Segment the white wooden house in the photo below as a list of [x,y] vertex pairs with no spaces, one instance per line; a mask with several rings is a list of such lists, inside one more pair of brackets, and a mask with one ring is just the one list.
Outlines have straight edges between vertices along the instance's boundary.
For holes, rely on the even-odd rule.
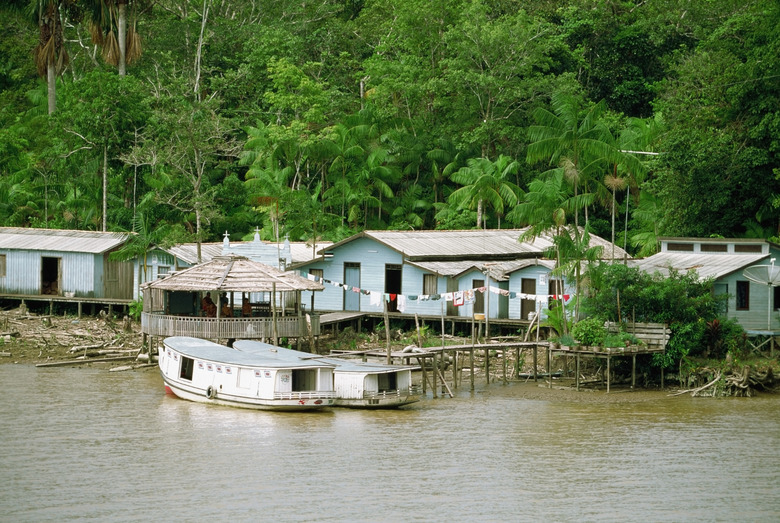
[[695,270],[700,279],[713,278],[715,294],[728,294],[726,317],[736,320],[747,331],[768,330],[780,330],[780,288],[751,282],[744,274],[746,268],[761,265],[770,265],[780,258],[780,245],[759,239],[685,238],[660,237],[660,252],[648,258],[633,260],[633,264],[646,272],[667,275],[671,268],[683,274]]
[[[544,255],[552,245],[551,238],[544,236],[528,241],[519,241],[526,229],[503,229],[498,230],[430,231],[365,231],[320,250],[316,259],[301,263],[293,263],[292,268],[325,283],[325,291],[316,295],[316,310],[382,312],[386,299],[390,311],[410,314],[460,316],[466,317],[483,313],[492,318],[525,319],[536,309],[537,298],[546,307],[548,294],[572,294],[572,284],[550,293],[550,274],[555,264]],[[590,244],[603,246],[604,255],[612,255],[612,244],[592,234]],[[616,247],[615,256],[622,259],[627,253]]]

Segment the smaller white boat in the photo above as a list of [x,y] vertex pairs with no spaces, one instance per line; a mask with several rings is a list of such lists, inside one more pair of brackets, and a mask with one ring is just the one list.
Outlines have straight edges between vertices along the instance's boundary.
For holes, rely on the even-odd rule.
[[241,351],[198,338],[176,336],[166,338],[159,359],[159,365],[167,392],[187,400],[253,409],[294,411],[319,409],[335,405],[336,393],[333,388],[333,373],[335,365],[311,359],[303,359],[282,349],[270,345],[252,352]]
[[239,340],[234,343],[234,349],[251,353],[260,353],[270,350],[286,351],[303,360],[316,361],[335,367],[333,373],[336,396],[335,406],[358,408],[394,408],[420,401],[420,388],[412,385],[412,371],[415,367],[366,362],[328,357],[277,347],[263,342],[248,340]]

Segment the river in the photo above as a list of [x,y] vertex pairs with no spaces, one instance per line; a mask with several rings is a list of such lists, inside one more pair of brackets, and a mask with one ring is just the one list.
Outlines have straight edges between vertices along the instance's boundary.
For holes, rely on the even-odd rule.
[[398,411],[337,410],[309,413],[260,412],[190,403],[165,394],[157,369],[112,373],[103,368],[40,368],[24,365],[0,365],[4,395],[0,406],[0,521],[411,521],[780,521],[780,398],[768,395],[750,399],[710,399],[656,395],[652,401],[610,401],[630,397],[580,391],[583,401],[523,397],[533,384],[490,384],[473,393],[462,391],[454,398],[428,399]]

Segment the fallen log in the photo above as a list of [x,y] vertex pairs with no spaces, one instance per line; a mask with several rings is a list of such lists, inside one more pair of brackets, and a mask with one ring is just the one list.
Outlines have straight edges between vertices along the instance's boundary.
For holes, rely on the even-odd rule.
[[86,363],[96,363],[118,361],[126,361],[135,359],[135,356],[120,356],[122,357],[105,358],[101,358],[86,360],[82,359],[59,361],[42,363],[36,364],[36,367],[53,367],[73,365],[78,365]]
[[76,346],[72,347],[68,352],[73,353],[81,351],[85,351],[93,349],[100,349],[102,348],[107,344],[103,343],[100,343],[96,344]]

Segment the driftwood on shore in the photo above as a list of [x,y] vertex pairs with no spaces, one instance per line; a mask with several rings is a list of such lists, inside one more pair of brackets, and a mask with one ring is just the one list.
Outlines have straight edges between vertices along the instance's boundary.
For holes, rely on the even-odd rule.
[[768,367],[765,371],[757,371],[749,365],[744,365],[741,370],[730,369],[725,372],[715,371],[713,379],[704,385],[691,389],[679,391],[669,396],[676,396],[689,393],[693,396],[713,396],[717,395],[728,396],[740,396],[751,397],[758,391],[770,390],[776,384],[772,368]]

